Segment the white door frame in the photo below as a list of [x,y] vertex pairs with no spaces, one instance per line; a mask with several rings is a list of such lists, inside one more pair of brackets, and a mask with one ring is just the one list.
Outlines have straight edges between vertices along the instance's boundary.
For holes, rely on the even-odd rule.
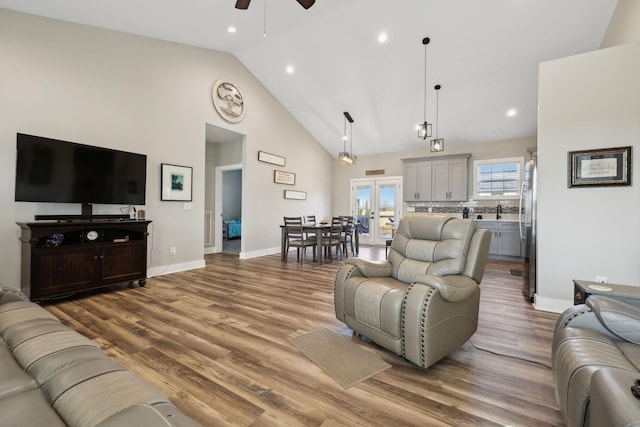
[[[222,229],[223,196],[222,192],[223,184],[223,172],[235,170],[243,170],[243,164],[234,164],[232,165],[219,166],[215,168],[215,199],[214,218],[215,242],[212,253],[217,253],[222,252],[223,248]],[[244,239],[241,242],[241,252],[243,251]]]
[[[350,186],[350,209],[351,215],[357,215],[357,210],[355,194],[356,185],[361,184],[372,184],[372,200],[374,203],[374,220],[370,222],[370,230],[373,225],[378,223],[380,213],[378,207],[377,190],[381,184],[397,184],[397,188],[395,200],[395,212],[394,216],[396,223],[400,218],[402,214],[403,176],[389,176],[391,177],[367,178],[361,178],[351,179]],[[371,244],[384,244],[384,242],[376,242],[376,236],[378,231],[376,226],[370,238],[360,237],[360,243]]]

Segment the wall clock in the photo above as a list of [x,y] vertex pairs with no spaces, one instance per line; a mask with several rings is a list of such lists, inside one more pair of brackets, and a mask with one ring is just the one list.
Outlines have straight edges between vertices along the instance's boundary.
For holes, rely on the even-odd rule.
[[225,120],[232,123],[236,123],[242,120],[245,114],[245,102],[239,90],[235,84],[228,80],[219,80],[214,83],[212,91],[212,99],[214,107],[220,116]]

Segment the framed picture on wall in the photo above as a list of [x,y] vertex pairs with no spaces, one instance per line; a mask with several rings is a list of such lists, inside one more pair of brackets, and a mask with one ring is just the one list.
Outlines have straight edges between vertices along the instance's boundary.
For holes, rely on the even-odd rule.
[[568,152],[568,187],[603,186],[627,186],[631,185],[631,146],[578,151]]
[[295,180],[296,176],[295,173],[288,172],[279,170],[274,170],[274,183],[284,184],[289,185],[295,185]]
[[306,200],[307,197],[307,193],[303,191],[285,190],[284,193],[284,198],[287,199],[302,200]]
[[161,165],[161,200],[166,201],[192,201],[192,167],[181,166],[163,163]]

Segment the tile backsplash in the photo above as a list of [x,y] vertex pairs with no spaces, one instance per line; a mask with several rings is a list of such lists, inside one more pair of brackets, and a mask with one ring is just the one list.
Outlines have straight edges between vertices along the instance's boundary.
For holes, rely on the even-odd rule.
[[453,213],[457,214],[462,212],[463,208],[466,206],[472,214],[492,214],[496,213],[497,205],[501,205],[503,214],[518,214],[519,199],[509,199],[507,200],[497,200],[483,201],[472,200],[465,202],[407,202],[406,207],[413,207],[417,213]]

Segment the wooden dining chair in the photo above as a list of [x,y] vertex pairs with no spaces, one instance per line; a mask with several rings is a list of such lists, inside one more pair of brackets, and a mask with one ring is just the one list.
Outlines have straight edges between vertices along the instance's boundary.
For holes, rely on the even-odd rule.
[[348,258],[348,249],[347,245],[350,245],[352,255],[356,255],[355,254],[353,239],[355,228],[355,221],[353,216],[343,216],[343,231],[341,236],[341,240],[343,253]]
[[[303,232],[303,226],[302,217],[284,217],[284,221],[286,236],[284,258],[285,262],[287,261],[287,257],[290,247],[296,247],[297,251],[297,259],[303,264],[304,254],[307,247],[312,247],[313,251],[313,260],[316,261],[316,254],[317,244],[315,239],[308,239]],[[302,250],[302,257],[301,254],[301,248]]]
[[323,236],[323,247],[327,249],[328,257],[332,262],[333,260],[332,251],[331,247],[335,247],[336,259],[338,252],[342,253],[341,248],[342,243],[341,239],[343,231],[343,218],[338,216],[339,217],[332,217],[330,231]]
[[[306,225],[316,225],[316,216],[314,215],[308,215],[303,217],[304,223]],[[317,237],[315,232],[306,232],[306,238],[310,240],[316,239],[316,237]]]

